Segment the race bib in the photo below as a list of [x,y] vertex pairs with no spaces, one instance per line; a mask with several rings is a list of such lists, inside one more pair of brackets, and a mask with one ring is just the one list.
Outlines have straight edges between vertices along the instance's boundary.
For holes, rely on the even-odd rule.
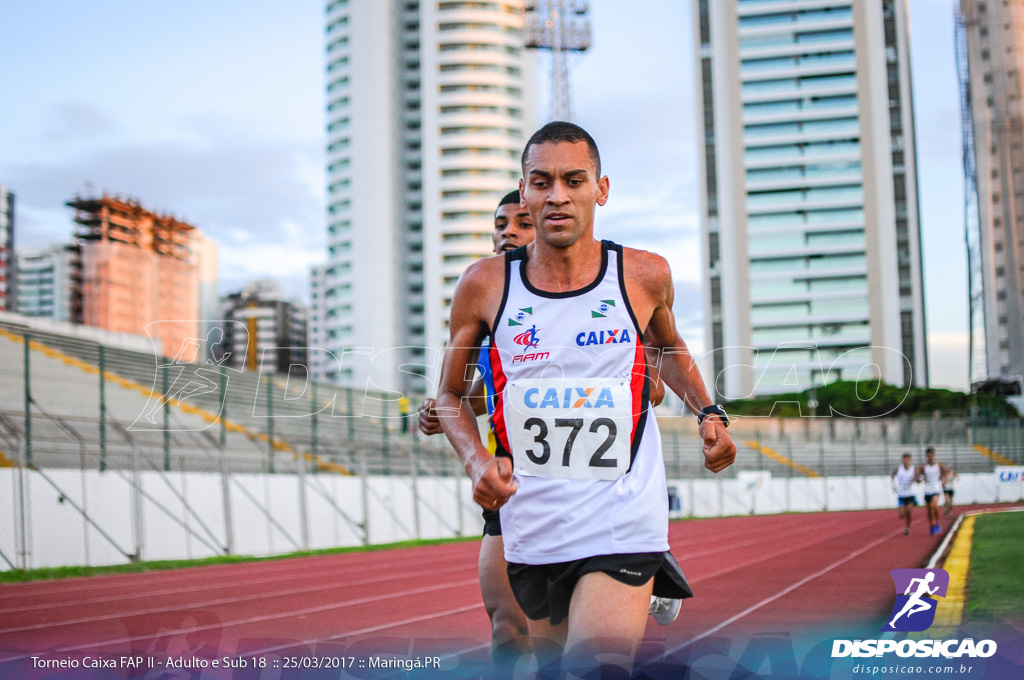
[[633,406],[629,378],[543,378],[518,380],[509,382],[504,393],[504,418],[517,474],[550,478],[616,480],[629,470]]

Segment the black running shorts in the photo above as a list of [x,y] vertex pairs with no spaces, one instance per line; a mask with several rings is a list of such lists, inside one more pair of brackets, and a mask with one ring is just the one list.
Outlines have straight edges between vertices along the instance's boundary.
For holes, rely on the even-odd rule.
[[552,625],[558,625],[567,618],[572,594],[579,579],[587,573],[600,571],[627,585],[638,587],[655,578],[654,595],[682,599],[693,596],[678,564],[670,553],[632,553],[595,556],[567,562],[542,565],[508,564],[509,582],[518,603],[529,619],[536,620],[549,619]]
[[924,500],[926,505],[931,503],[932,499],[938,498],[937,497],[941,494],[935,493],[931,494],[925,494],[924,496]]
[[916,496],[900,496],[898,500],[900,506],[912,505],[917,506]]
[[502,535],[499,510],[490,510],[486,509],[482,512],[484,521],[483,536],[500,536]]

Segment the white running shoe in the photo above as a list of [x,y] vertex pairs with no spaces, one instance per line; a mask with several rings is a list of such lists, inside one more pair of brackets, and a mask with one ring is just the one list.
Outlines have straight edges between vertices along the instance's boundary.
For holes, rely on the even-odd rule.
[[649,610],[649,614],[654,617],[655,621],[662,626],[666,626],[670,624],[678,617],[681,607],[682,600],[652,596]]

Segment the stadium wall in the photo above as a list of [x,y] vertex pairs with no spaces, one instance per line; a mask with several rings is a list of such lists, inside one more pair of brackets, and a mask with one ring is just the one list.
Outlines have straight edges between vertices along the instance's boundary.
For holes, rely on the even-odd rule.
[[[335,547],[424,539],[479,535],[483,523],[468,478],[376,476],[233,474],[138,472],[140,493],[134,494],[133,473],[0,468],[0,488],[13,491],[0,505],[0,569],[128,563],[132,554],[140,551],[142,560],[194,559],[223,554],[229,543],[231,554],[262,556]],[[675,498],[673,516],[710,517],[732,515],[895,508],[895,496],[887,477],[773,478],[760,471],[730,479],[675,479],[667,483]],[[1024,482],[998,483],[994,472],[961,474],[956,484],[956,505],[1024,500]],[[365,517],[369,517],[365,541],[361,525]],[[923,502],[923,490],[916,490],[919,502]]]

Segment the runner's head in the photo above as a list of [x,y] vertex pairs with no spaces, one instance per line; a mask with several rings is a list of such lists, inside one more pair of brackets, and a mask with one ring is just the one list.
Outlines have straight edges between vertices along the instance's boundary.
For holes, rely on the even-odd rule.
[[494,230],[492,236],[494,247],[494,253],[499,254],[528,244],[534,240],[534,229],[528,210],[520,204],[520,192],[516,190],[505,195],[500,201],[494,217]]
[[547,124],[535,133],[527,143],[522,155],[523,177],[520,185],[526,206],[532,218],[539,238],[556,248],[564,248],[572,245],[589,232],[592,238],[595,205],[604,205],[607,200],[609,188],[608,178],[601,176],[600,158],[596,143],[586,131],[571,123],[558,121]]
[[926,458],[929,465],[934,464],[935,456],[935,450],[932,446],[926,449]]
[[909,468],[911,465],[911,456],[908,452],[902,455],[902,460],[904,468]]

